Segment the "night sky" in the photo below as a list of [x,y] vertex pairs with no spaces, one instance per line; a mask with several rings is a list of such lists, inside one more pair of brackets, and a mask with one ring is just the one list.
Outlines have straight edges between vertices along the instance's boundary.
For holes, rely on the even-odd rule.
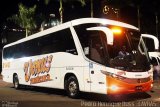
[[0,19],[1,25],[6,19],[6,18],[10,17],[12,15],[17,13],[18,11],[18,4],[21,3],[22,3],[27,6],[34,6],[32,5],[36,4],[37,0],[1,0],[0,7],[0,12],[1,16],[0,14]]
[[[105,0],[104,1],[108,1],[110,5],[117,6],[121,8],[120,10],[121,20],[130,24],[137,26],[137,12],[136,8],[137,4],[140,5],[141,24],[143,31],[144,32],[155,33],[154,29],[149,30],[146,28],[150,27],[152,28],[155,26],[150,26],[151,24],[155,24],[155,12],[157,12],[159,21],[160,23],[160,8],[159,3],[160,5],[160,0],[131,0],[135,2],[131,3],[130,3],[126,5],[124,2],[125,0],[121,0],[117,0],[118,2],[111,2],[116,0]],[[57,1],[59,0],[50,0],[52,1],[49,5],[45,5],[44,2],[44,0],[1,0],[0,7],[0,25],[1,27],[6,20],[6,18],[7,18],[18,12],[18,4],[21,3],[29,7],[34,5],[35,3],[37,6],[37,14],[41,13],[46,15],[51,13],[55,13],[58,18],[59,16],[58,11],[59,7],[59,3]],[[66,20],[77,18],[76,15],[78,14],[83,17],[83,14],[85,17],[89,17],[90,16],[89,9],[90,9],[89,6],[91,5],[86,5],[85,7],[81,8],[79,3],[79,8],[77,4],[69,3],[64,2],[65,9],[64,13]],[[94,5],[94,9],[96,10],[98,5]],[[103,0],[94,0],[94,2],[99,1],[103,1]],[[75,15],[71,14],[75,12]],[[75,11],[72,11],[76,9],[76,13]],[[143,27],[143,26],[147,26],[148,27]],[[126,1],[130,1],[128,0],[126,0]],[[88,15],[85,14],[88,13]],[[88,1],[90,0],[86,0]]]

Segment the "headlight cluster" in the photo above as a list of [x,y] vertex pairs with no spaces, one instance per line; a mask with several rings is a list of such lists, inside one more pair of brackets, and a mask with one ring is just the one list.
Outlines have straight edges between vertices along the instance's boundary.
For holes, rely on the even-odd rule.
[[109,87],[112,91],[116,91],[120,88],[118,86],[114,85],[113,85]]
[[104,71],[102,71],[100,72],[106,75],[107,76],[111,76],[109,77],[115,78],[119,80],[121,80],[126,79],[126,78],[119,75],[116,75],[116,74]]

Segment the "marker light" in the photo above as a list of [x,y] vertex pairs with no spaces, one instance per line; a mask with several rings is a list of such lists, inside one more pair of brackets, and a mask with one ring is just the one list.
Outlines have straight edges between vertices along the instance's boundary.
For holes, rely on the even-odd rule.
[[122,32],[123,31],[119,28],[113,28],[111,29],[114,34],[121,34]]
[[112,85],[111,87],[110,85],[110,89],[114,91],[118,90],[118,87],[116,85]]

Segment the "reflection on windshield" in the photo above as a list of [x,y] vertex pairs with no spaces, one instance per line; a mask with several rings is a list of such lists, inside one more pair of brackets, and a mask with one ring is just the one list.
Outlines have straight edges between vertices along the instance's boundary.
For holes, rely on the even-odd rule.
[[136,31],[129,31],[128,29],[124,29],[118,34],[114,34],[114,38],[113,45],[108,45],[106,36],[107,37],[105,33],[101,31],[87,31],[86,29],[91,27],[98,26],[94,24],[83,24],[85,25],[75,26],[75,29],[81,44],[84,51],[86,57],[96,62],[104,65],[110,67],[127,71],[136,72],[140,72],[145,71],[149,69],[149,64],[145,55],[143,55],[139,52],[138,47],[139,42],[140,38],[140,33]]
[[[138,47],[139,42],[140,38],[140,36],[139,32],[134,31],[130,31],[126,30],[119,35],[114,34],[114,42],[113,46],[108,46],[109,54],[111,59],[110,62],[110,66],[114,68],[129,71],[140,72],[144,71],[149,70],[149,63],[148,63],[146,55],[143,55],[139,52]],[[141,46],[141,50],[142,49],[145,47]]]

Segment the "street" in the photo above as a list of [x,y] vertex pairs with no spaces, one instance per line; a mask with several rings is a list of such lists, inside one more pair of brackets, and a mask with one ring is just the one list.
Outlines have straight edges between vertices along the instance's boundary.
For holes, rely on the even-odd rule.
[[149,106],[155,107],[159,107],[160,105],[160,85],[157,84],[159,83],[156,83],[153,90],[149,92],[145,93],[141,93],[126,95],[118,95],[113,98],[114,97],[108,96],[108,97],[104,95],[84,93],[81,93],[81,95],[79,99],[72,99],[68,97],[65,93],[65,91],[61,90],[45,88],[31,87],[23,86],[21,89],[17,90],[13,88],[13,85],[2,81],[2,78],[0,81],[0,107],[26,107],[94,107],[92,106],[102,107],[106,106],[107,107],[113,107],[117,106],[128,107],[130,106],[131,107],[137,106],[142,107],[151,107]]

